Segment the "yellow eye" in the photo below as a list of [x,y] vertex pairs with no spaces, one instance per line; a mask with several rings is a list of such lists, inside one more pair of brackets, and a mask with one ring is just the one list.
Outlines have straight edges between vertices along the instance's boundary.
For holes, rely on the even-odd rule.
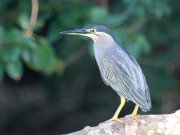
[[96,31],[96,29],[87,29],[87,31],[91,33],[95,33]]
[[96,29],[91,29],[90,32],[95,33],[96,31]]

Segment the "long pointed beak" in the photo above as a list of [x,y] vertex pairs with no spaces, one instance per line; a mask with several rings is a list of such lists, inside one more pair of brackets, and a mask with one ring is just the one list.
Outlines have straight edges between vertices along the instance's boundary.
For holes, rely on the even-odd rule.
[[84,29],[75,29],[77,30],[72,30],[64,31],[60,32],[60,34],[64,34],[75,35],[83,35],[89,33]]

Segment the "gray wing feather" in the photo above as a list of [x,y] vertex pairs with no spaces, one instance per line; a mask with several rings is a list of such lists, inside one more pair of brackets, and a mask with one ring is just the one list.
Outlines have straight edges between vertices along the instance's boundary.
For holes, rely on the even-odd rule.
[[109,84],[104,78],[101,72],[99,73],[101,73],[101,77],[104,83],[108,86],[109,86]]
[[128,54],[119,47],[120,48],[114,48],[109,51],[106,52],[99,63],[98,63],[101,74],[102,77],[106,85],[110,85],[120,96],[124,96],[127,99],[132,101],[138,105],[140,106],[143,111],[147,111],[150,110],[151,106],[151,101],[148,87],[144,76],[141,70],[141,69],[135,59]]

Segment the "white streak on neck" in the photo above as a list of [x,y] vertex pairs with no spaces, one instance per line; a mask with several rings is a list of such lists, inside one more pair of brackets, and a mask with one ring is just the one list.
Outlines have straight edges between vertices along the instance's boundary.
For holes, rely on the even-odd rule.
[[113,47],[117,45],[118,45],[115,41],[110,35],[103,32],[97,32],[97,37],[96,35],[90,36],[92,37],[88,36],[93,39],[94,43],[94,52],[97,63],[98,62],[102,59],[101,58],[104,54],[104,53]]

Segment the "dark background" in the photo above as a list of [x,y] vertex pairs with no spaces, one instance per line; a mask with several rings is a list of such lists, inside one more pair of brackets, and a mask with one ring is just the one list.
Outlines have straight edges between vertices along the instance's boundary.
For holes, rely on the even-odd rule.
[[[130,52],[138,61],[146,77],[149,86],[152,99],[152,110],[146,114],[174,113],[180,106],[180,16],[180,0],[174,0],[88,0],[28,0],[1,0],[0,7],[0,107],[0,135],[55,135],[72,132],[81,129],[87,125],[94,126],[101,122],[111,118],[118,106],[120,100],[117,94],[109,87],[104,84],[100,76],[97,65],[95,61],[92,46],[93,42],[88,38],[77,36],[64,36],[59,34],[60,31],[85,27],[92,24],[105,24],[113,30],[118,40],[126,50]],[[128,101],[119,117],[125,116],[133,111],[134,104]],[[141,110],[139,114],[144,114]]]

